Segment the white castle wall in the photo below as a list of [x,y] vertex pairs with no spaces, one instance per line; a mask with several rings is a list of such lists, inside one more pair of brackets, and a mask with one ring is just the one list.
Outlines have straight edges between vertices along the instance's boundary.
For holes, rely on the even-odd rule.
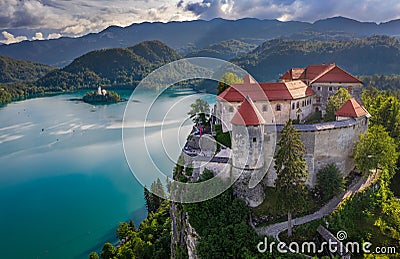
[[261,125],[257,126],[250,126],[232,125],[232,150],[234,150],[232,160],[232,165],[237,168],[254,169],[258,169],[263,167],[264,163],[264,126]]
[[[325,123],[310,125],[295,125],[301,133],[301,139],[306,148],[305,157],[309,173],[308,184],[312,187],[315,185],[317,172],[330,163],[335,163],[339,168],[344,176],[346,176],[355,168],[353,154],[355,144],[358,140],[360,134],[365,132],[368,127],[368,120],[364,117],[359,119],[351,119],[344,121],[340,121]],[[276,178],[276,173],[273,167],[273,161],[271,165],[268,169],[267,178],[265,179],[267,186],[274,186],[274,182]],[[271,144],[272,138],[265,137],[264,150],[271,150],[270,146]],[[266,161],[271,159],[268,151],[266,151]],[[280,138],[279,133],[276,138]],[[278,131],[282,128],[278,127]],[[265,164],[268,165],[267,161]]]

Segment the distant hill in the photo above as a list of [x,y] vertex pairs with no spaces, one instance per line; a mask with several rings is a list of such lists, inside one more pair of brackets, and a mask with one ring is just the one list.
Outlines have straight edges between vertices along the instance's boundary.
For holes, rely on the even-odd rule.
[[248,54],[242,56],[232,60],[232,62],[240,66],[252,74],[256,80],[263,81],[271,81],[278,80],[280,75],[293,67],[305,67],[310,64],[319,64],[323,62],[334,62],[354,75],[367,75],[380,74],[387,75],[400,73],[400,41],[396,38],[385,36],[372,36],[367,38],[339,41],[304,41],[284,40],[280,39],[267,41]]
[[185,57],[210,57],[217,58],[225,60],[229,60],[231,59],[248,53],[257,47],[257,44],[252,44],[237,40],[227,40],[223,41],[209,45],[204,48],[197,50],[195,50],[186,55]]
[[160,41],[146,41],[128,48],[117,48],[92,51],[76,59],[69,65],[62,69],[53,71],[37,81],[37,85],[47,87],[60,87],[64,89],[70,90],[78,88],[92,88],[99,84],[106,86],[132,86],[139,82],[141,79],[153,70],[167,63],[182,58],[175,51]]
[[77,38],[69,38],[65,37],[57,39],[38,41],[28,41],[7,45],[0,45],[0,54],[4,54],[14,58],[28,60],[61,67],[66,66],[78,57],[90,51],[108,48],[125,48],[146,40],[159,40],[170,46],[183,55],[199,49],[207,48],[208,45],[228,40],[238,40],[257,45],[267,40],[279,38],[306,39],[307,35],[313,35],[313,40],[326,40],[343,39],[343,37],[361,37],[379,34],[385,34],[393,36],[400,36],[400,19],[380,24],[361,22],[341,17],[336,17],[311,23],[294,21],[282,22],[275,20],[261,20],[250,18],[235,20],[226,20],[218,18],[208,21],[199,20],[193,21],[159,23],[161,22],[133,24],[127,27],[112,26],[98,33],[93,33]]
[[0,56],[0,83],[6,83],[28,81],[35,81],[48,73],[57,68],[37,63],[26,61],[18,60],[5,56]]

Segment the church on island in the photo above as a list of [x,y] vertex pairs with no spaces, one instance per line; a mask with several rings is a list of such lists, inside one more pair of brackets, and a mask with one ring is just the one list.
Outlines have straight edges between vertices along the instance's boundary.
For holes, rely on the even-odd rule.
[[[293,68],[282,75],[279,82],[266,82],[258,83],[249,75],[244,76],[242,83],[232,85],[217,96],[217,102],[214,108],[214,115],[217,119],[217,124],[221,124],[224,132],[230,131],[232,140],[232,160],[233,170],[244,170],[253,171],[267,170],[265,181],[266,186],[273,186],[276,178],[276,173],[273,167],[273,158],[276,142],[279,137],[279,133],[285,123],[290,119],[294,120],[294,125],[301,134],[301,139],[306,148],[305,157],[309,174],[308,183],[311,187],[315,185],[317,172],[330,163],[335,163],[341,171],[343,176],[347,176],[355,168],[354,161],[352,157],[354,146],[360,134],[366,132],[370,115],[361,103],[362,82],[352,75],[333,63],[329,64],[324,63],[320,65],[311,65],[305,68]],[[316,113],[324,115],[328,99],[341,88],[345,88],[353,96],[335,113],[336,121],[308,124],[308,119]],[[248,200],[251,195],[243,197],[250,206],[257,206],[259,201]]]

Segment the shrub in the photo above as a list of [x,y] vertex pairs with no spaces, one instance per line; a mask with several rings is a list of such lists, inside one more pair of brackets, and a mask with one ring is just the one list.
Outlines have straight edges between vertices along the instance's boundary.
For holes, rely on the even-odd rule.
[[343,191],[344,187],[344,181],[340,172],[340,171],[336,165],[337,164],[331,163],[319,171],[317,175],[317,183],[316,188],[323,202],[325,202],[332,198],[336,195]]

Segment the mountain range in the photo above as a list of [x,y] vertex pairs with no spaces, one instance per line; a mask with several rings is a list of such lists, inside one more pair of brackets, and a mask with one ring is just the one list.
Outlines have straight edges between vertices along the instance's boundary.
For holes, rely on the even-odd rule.
[[163,23],[157,22],[151,23],[147,22],[134,24],[126,27],[111,26],[98,33],[93,33],[77,38],[71,38],[65,37],[57,39],[38,41],[25,41],[8,45],[0,45],[0,53],[17,59],[28,60],[54,66],[63,67],[69,64],[76,58],[90,51],[111,48],[125,48],[146,40],[160,40],[182,55],[186,55],[191,52],[206,47],[211,44],[229,40],[238,40],[250,44],[260,44],[267,40],[278,38],[303,39],[328,40],[369,36],[377,34],[384,34],[396,37],[400,35],[400,20],[395,20],[379,24],[367,22],[362,22],[342,17],[335,17],[310,23],[293,21],[283,22],[276,20],[262,20],[251,18],[236,20],[227,20],[219,18],[208,21],[201,20]]

